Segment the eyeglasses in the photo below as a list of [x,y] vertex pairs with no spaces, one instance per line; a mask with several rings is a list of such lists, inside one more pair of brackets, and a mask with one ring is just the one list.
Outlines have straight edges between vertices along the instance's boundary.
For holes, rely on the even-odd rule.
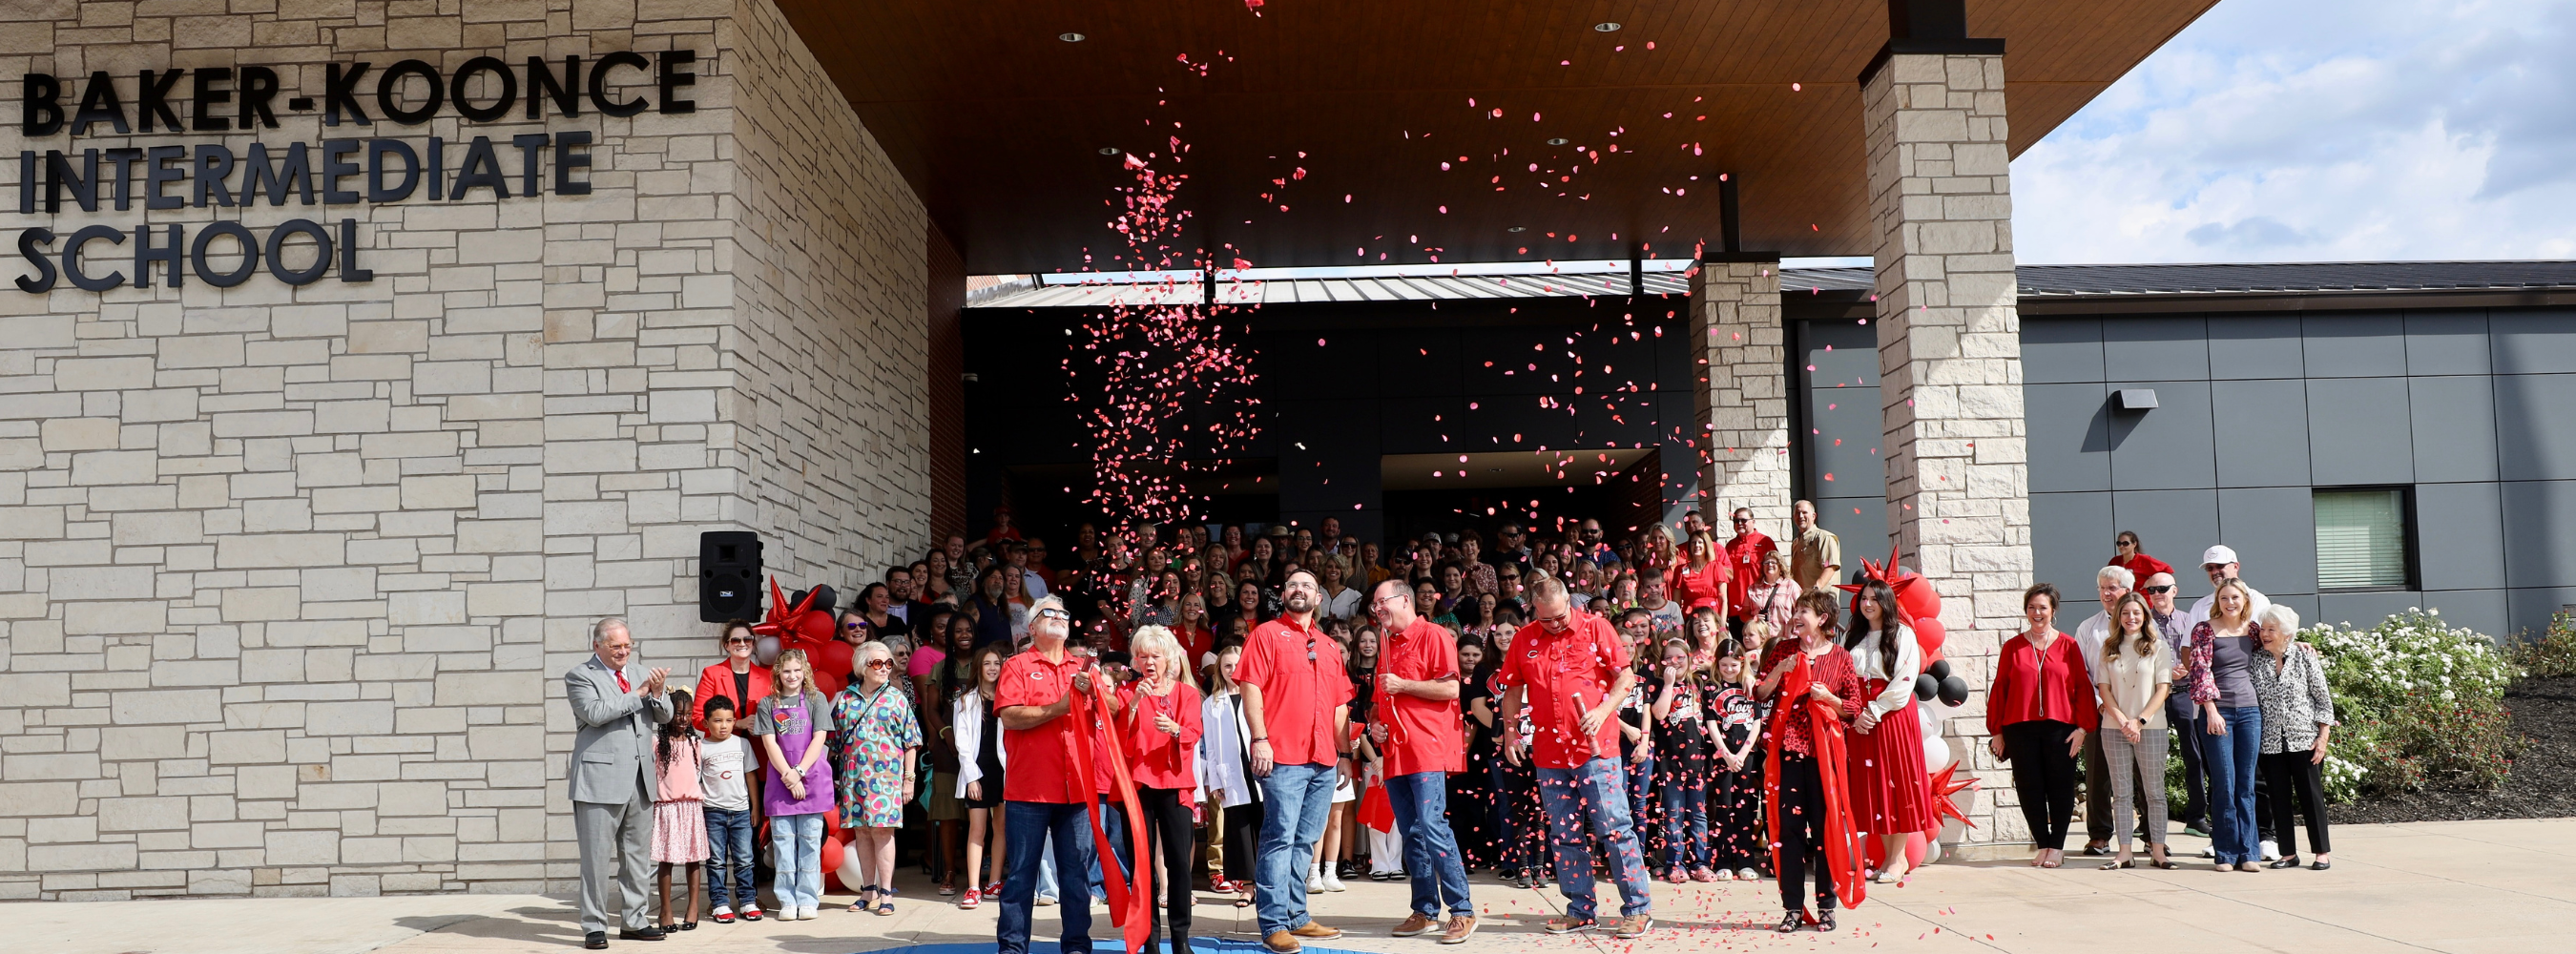
[[2159,586],[2148,586],[2139,588],[2141,592],[2159,595],[2169,593],[2175,590],[2175,586],[2170,584]]
[[893,665],[892,661],[887,659],[877,659],[866,662],[866,668],[871,669],[891,669]]

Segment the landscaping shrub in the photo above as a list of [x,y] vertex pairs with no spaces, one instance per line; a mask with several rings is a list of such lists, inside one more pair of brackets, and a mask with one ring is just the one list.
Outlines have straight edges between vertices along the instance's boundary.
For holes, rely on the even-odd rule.
[[2323,624],[2303,631],[2300,637],[2318,648],[2327,661],[2327,676],[2341,724],[2335,729],[2324,772],[2331,800],[2348,801],[2361,794],[2412,791],[2428,788],[2489,789],[2501,783],[2525,742],[2512,731],[2502,700],[2504,690],[2522,671],[2485,635],[2445,625],[2436,611],[2409,609],[2367,629]]
[[2576,611],[2563,610],[2553,615],[2546,632],[2521,644],[2515,654],[2519,664],[2532,678],[2556,678],[2576,676]]

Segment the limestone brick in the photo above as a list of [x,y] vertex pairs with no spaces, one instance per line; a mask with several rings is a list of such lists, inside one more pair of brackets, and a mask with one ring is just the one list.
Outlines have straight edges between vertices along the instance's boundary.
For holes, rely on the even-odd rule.
[[1703,382],[1698,389],[1698,432],[1693,445],[1699,454],[1702,511],[1724,539],[1725,514],[1739,507],[1753,507],[1758,525],[1775,536],[1784,536],[1791,523],[1792,494],[1785,337],[1777,259],[1701,262],[1694,298],[1695,373]]

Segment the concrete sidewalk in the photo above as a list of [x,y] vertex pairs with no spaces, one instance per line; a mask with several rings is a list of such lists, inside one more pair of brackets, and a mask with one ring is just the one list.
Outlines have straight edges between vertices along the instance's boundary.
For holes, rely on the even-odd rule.
[[[2415,951],[2502,954],[2568,950],[2568,925],[2576,922],[2576,882],[2564,860],[2576,854],[2576,819],[2349,826],[2335,830],[2335,869],[2219,873],[2195,858],[2178,870],[2099,871],[2096,860],[2071,855],[2067,868],[2042,872],[2016,860],[1935,865],[1903,888],[1875,886],[1866,904],[1844,913],[1838,934],[1774,935],[1778,899],[1772,882],[1656,886],[1657,932],[1638,942],[1620,942],[1603,935],[1547,936],[1536,925],[1563,902],[1556,890],[1521,890],[1479,876],[1472,884],[1483,926],[1467,952],[1804,949],[1817,945],[1911,951],[2058,954],[2075,944],[2090,952],[2165,954],[2246,950]],[[550,954],[579,948],[577,917],[568,899],[541,896],[451,895],[379,898],[194,900],[93,903],[19,903],[0,908],[14,928],[11,949],[49,954]],[[845,954],[913,943],[992,942],[995,905],[962,912],[919,884],[906,883],[894,917],[846,913],[843,894],[815,921],[701,926],[661,944],[616,943],[627,954],[686,954],[699,951]],[[1344,893],[1315,896],[1315,917],[1347,931],[1337,950],[1428,954],[1436,944],[1386,934],[1405,913],[1406,886],[1357,881]],[[1250,911],[1203,892],[1195,914],[1199,934],[1255,941]],[[1040,908],[1035,937],[1056,937],[1055,908]],[[2201,840],[2176,838],[2177,859],[2198,851]],[[1105,910],[1095,909],[1095,934],[1109,932]]]

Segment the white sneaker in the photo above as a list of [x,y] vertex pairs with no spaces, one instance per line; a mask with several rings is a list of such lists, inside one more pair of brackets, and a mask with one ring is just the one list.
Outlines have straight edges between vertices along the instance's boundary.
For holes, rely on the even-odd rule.
[[724,917],[732,915],[733,911],[729,905],[717,905],[710,914],[714,917]]
[[1735,873],[1726,869],[1716,869],[1711,872],[1715,881],[1726,881],[1735,880]]
[[1330,892],[1343,892],[1347,890],[1346,886],[1331,869],[1327,868],[1321,874],[1323,889]]
[[1737,880],[1750,881],[1760,880],[1760,874],[1756,869],[1750,868],[1738,869],[1736,873]]
[[803,921],[815,920],[818,915],[818,908],[800,908],[796,920]]
[[1309,874],[1306,880],[1306,888],[1310,894],[1326,890],[1320,867],[1310,866]]
[[2280,856],[2277,842],[2269,840],[2259,841],[2259,848],[2262,860],[2267,861],[2279,860]]

